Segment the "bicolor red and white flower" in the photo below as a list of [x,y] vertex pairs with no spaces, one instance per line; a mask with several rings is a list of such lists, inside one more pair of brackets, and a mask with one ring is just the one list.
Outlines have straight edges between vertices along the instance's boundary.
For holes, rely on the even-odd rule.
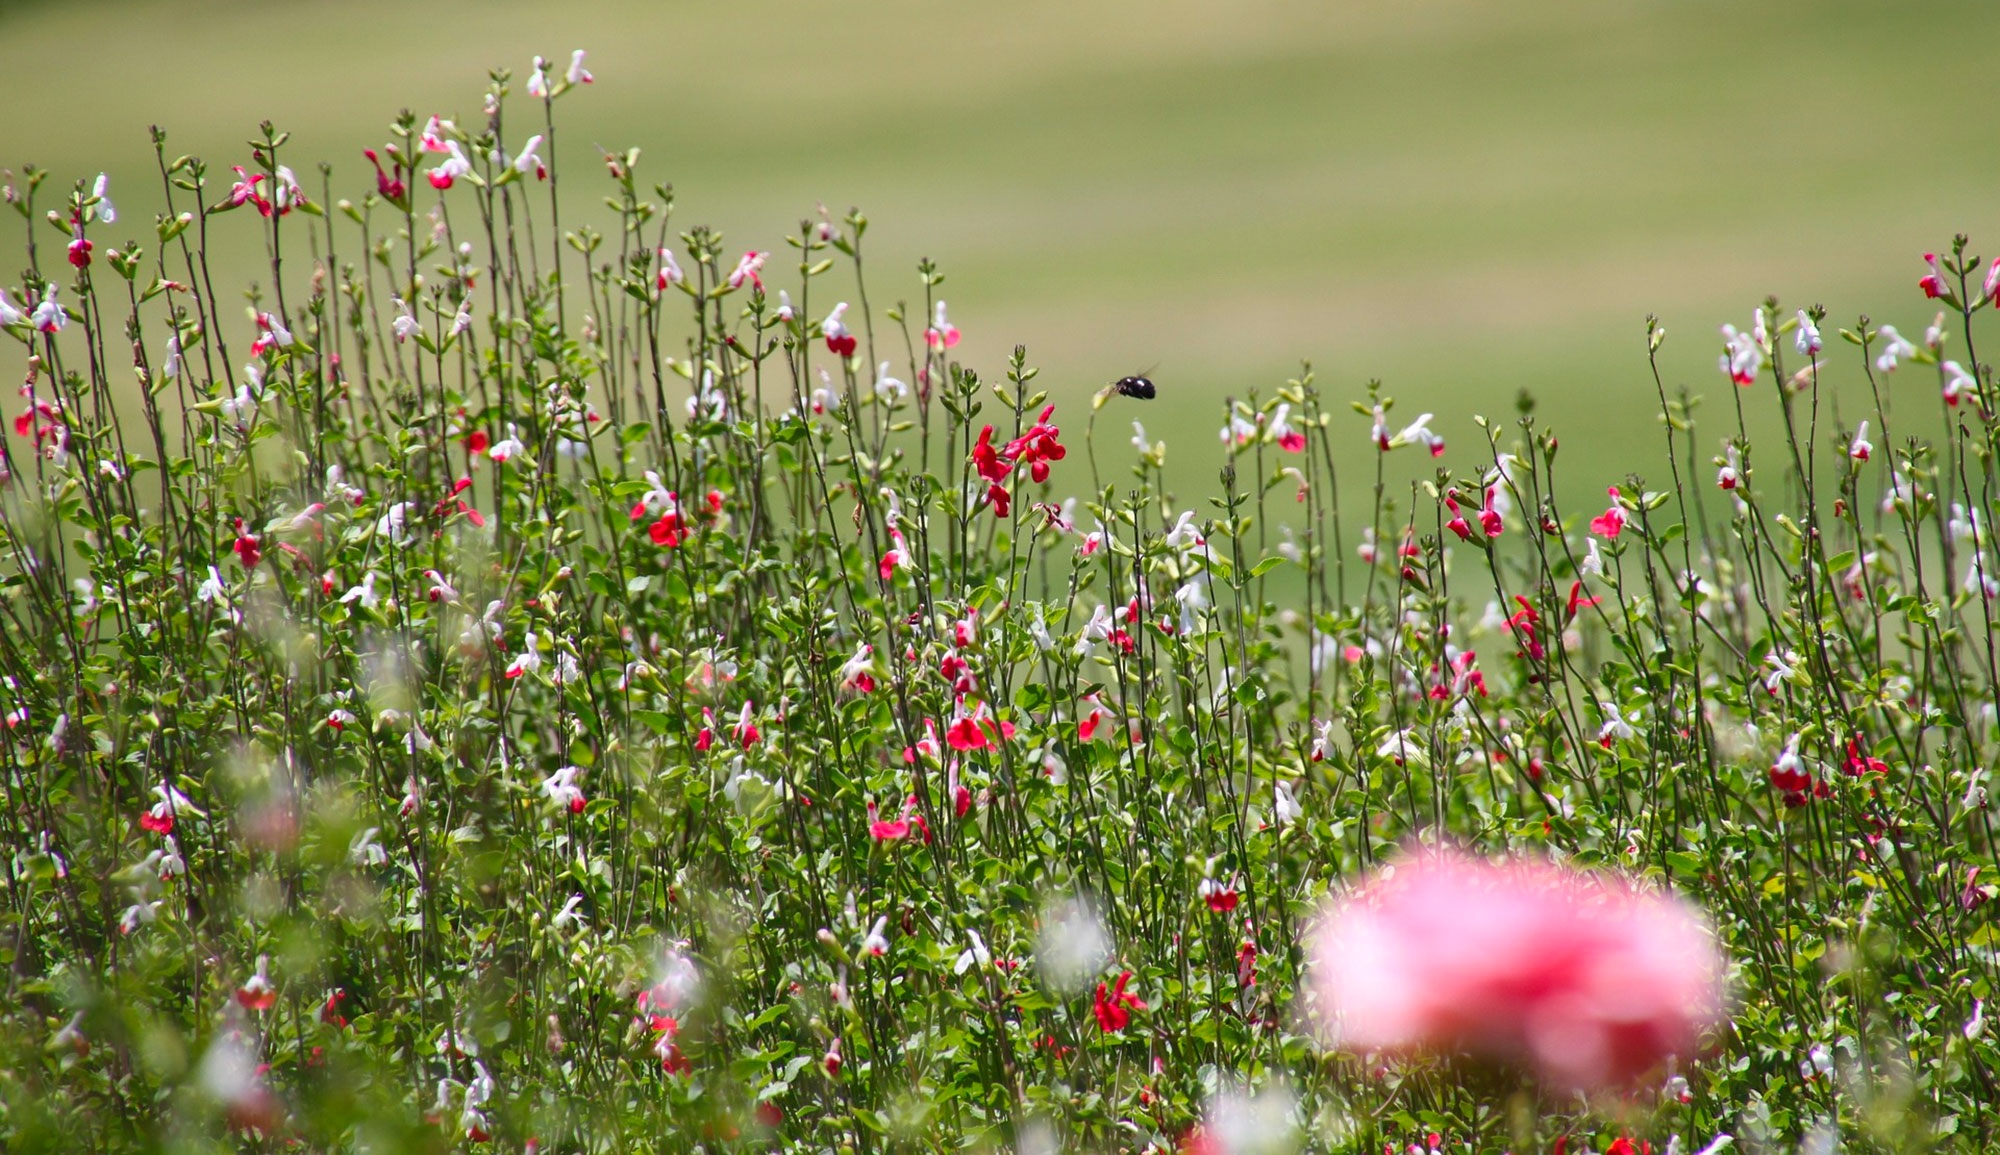
[[938,300],[935,305],[933,324],[926,329],[926,343],[933,351],[941,351],[955,347],[960,341],[961,337],[959,329],[948,320],[945,300]]

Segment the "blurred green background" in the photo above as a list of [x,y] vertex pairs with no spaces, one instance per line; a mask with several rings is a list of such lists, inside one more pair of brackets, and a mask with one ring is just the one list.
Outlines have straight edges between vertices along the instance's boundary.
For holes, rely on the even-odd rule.
[[[475,122],[486,69],[588,48],[597,84],[563,101],[565,157],[578,194],[598,178],[581,144],[644,148],[641,177],[677,185],[680,223],[721,226],[733,245],[776,249],[817,202],[868,211],[875,300],[917,295],[914,260],[937,258],[967,359],[990,374],[1023,341],[1059,400],[1078,402],[1111,377],[1153,368],[1163,399],[1107,415],[1139,415],[1168,440],[1175,479],[1205,486],[1219,460],[1220,398],[1279,382],[1307,357],[1337,400],[1382,377],[1403,420],[1431,409],[1456,449],[1476,445],[1473,411],[1508,417],[1516,390],[1531,387],[1564,437],[1564,471],[1579,494],[1640,468],[1664,481],[1642,323],[1654,311],[1669,325],[1669,384],[1688,380],[1711,399],[1701,455],[1713,453],[1728,389],[1714,368],[1719,322],[1743,324],[1765,293],[1921,330],[1930,313],[1914,288],[1921,251],[1987,229],[1999,167],[1983,73],[1947,60],[2000,41],[2000,5],[1964,0],[1914,4],[1421,0],[1110,0],[975,4],[936,0],[804,5],[756,0],[646,2],[71,0],[0,5],[0,164],[39,163],[64,183],[107,169],[132,236],[145,237],[156,205],[146,125],[166,126],[170,149],[238,163],[260,118],[293,131],[296,157],[333,160],[337,188],[358,195],[370,186],[362,156],[401,106]],[[1346,416],[1334,444],[1366,473],[1366,420]],[[1900,389],[1934,388],[1909,370]]]

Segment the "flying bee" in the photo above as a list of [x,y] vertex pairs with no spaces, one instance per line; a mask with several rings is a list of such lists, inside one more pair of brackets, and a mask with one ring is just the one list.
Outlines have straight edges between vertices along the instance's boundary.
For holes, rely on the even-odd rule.
[[1123,377],[1098,391],[1094,398],[1093,409],[1100,408],[1112,395],[1121,395],[1141,400],[1152,400],[1157,394],[1156,386],[1147,374],[1143,373]]

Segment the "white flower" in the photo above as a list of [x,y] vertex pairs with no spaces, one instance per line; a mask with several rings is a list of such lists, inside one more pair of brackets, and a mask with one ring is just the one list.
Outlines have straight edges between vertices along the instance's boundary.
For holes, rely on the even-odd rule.
[[560,806],[575,812],[583,808],[585,797],[575,781],[581,771],[579,767],[572,765],[562,767],[540,784],[546,797]]
[[226,584],[218,568],[211,564],[208,568],[208,577],[198,587],[196,593],[197,601],[210,602],[221,600],[226,596]]
[[508,678],[518,678],[539,668],[542,661],[538,650],[539,638],[533,631],[525,631],[521,650],[505,670],[503,675]]
[[1274,824],[1280,827],[1285,826],[1301,817],[1303,812],[1289,784],[1282,780],[1275,780],[1274,785]]
[[961,975],[976,965],[982,969],[992,966],[991,954],[977,930],[968,930],[969,946],[958,957],[954,965],[954,974]]
[[33,325],[38,331],[50,334],[60,331],[68,322],[69,316],[65,309],[56,300],[57,287],[52,284],[45,286],[42,299],[29,317]]
[[558,930],[563,930],[580,922],[582,917],[576,912],[583,901],[583,895],[574,893],[551,920],[552,927]]
[[520,152],[511,163],[514,170],[524,176],[534,173],[545,176],[547,170],[537,152],[544,139],[541,134],[535,134],[529,138]]
[[108,174],[99,173],[93,185],[92,194],[98,201],[95,212],[98,219],[105,223],[114,223],[118,218],[113,204],[108,195]]
[[1330,719],[1314,723],[1314,735],[1310,751],[1311,761],[1322,761],[1332,752],[1334,722]]
[[1109,611],[1104,605],[1099,604],[1086,624],[1073,651],[1080,656],[1089,653],[1092,642],[1106,639],[1117,629]]
[[[1884,372],[1894,371],[1898,366],[1901,358],[1913,355],[1917,352],[1916,347],[1900,335],[1894,326],[1886,324],[1880,327],[1878,335],[1884,342],[1882,350],[1875,363],[1878,370]],[[1951,368],[1952,363],[1947,363],[1947,369]]]
[[1608,744],[1612,739],[1627,740],[1634,738],[1636,732],[1624,716],[1611,703],[1599,702],[1599,711],[1606,717],[1598,738],[1600,742]]
[[862,946],[863,952],[872,956],[879,957],[887,953],[889,946],[885,934],[888,918],[880,916],[864,939]]
[[1206,579],[1198,577],[1185,583],[1176,590],[1174,596],[1181,606],[1182,613],[1180,627],[1182,634],[1191,633],[1197,628],[1201,614],[1210,605],[1206,591]]
[[578,49],[573,52],[570,63],[565,75],[566,82],[571,85],[581,84],[588,84],[594,82],[594,75],[582,66],[587,52],[582,49]]
[[1801,355],[1816,356],[1823,348],[1821,333],[1805,310],[1797,310],[1796,318],[1798,325],[1795,335],[1795,347]]
[[416,502],[402,502],[391,505],[378,519],[375,528],[376,534],[388,537],[399,542],[405,539],[408,531],[407,523],[409,518],[417,509]]
[[1429,428],[1429,422],[1434,418],[1432,413],[1424,413],[1389,440],[1391,448],[1405,445],[1418,444],[1424,445],[1433,457],[1439,456],[1444,452],[1445,446],[1444,438]]
[[360,583],[348,589],[339,599],[342,604],[349,604],[359,601],[363,608],[372,611],[378,608],[381,598],[375,587],[378,574],[370,569],[364,576]]
[[1134,434],[1131,440],[1134,447],[1140,455],[1149,457],[1153,455],[1156,446],[1148,438],[1143,426],[1139,421],[1135,420],[1133,424]]
[[27,314],[11,302],[4,289],[0,289],[0,327],[9,327],[21,324],[27,319]]
[[535,98],[546,98],[549,94],[550,88],[546,70],[547,62],[538,55],[533,58],[532,70],[525,87],[528,95]]
[[1401,764],[1407,761],[1424,761],[1426,753],[1421,743],[1416,740],[1416,732],[1414,728],[1406,728],[1391,733],[1377,746],[1376,757],[1392,759]]
[[1944,399],[1954,407],[1965,394],[1976,391],[1976,380],[1957,361],[1945,361],[1942,367],[1945,373],[1946,379],[1942,389]]
[[1593,536],[1587,539],[1587,556],[1578,566],[1579,575],[1590,576],[1601,576],[1604,572],[1604,564],[1597,539]]
[[348,854],[349,861],[356,866],[375,867],[386,865],[388,861],[387,852],[376,840],[380,832],[380,827],[369,827],[361,832],[351,841]]
[[420,332],[420,326],[409,304],[399,297],[392,297],[392,301],[399,314],[392,320],[392,333],[399,343]]
[[1194,523],[1195,514],[1191,509],[1181,513],[1173,526],[1164,536],[1165,543],[1170,547],[1183,552],[1199,549],[1206,545],[1205,539]]
[[909,396],[910,391],[908,384],[889,374],[890,362],[885,360],[880,363],[878,370],[878,377],[874,385],[874,392],[878,400],[892,409]]
[[508,436],[490,446],[486,455],[493,461],[504,464],[514,457],[523,455],[527,452],[524,443],[518,439],[516,426],[511,421],[508,425]]

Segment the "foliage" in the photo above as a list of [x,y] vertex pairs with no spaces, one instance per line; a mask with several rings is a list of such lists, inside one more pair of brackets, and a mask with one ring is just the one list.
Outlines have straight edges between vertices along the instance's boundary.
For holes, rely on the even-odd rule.
[[[934,264],[919,266],[920,299],[870,307],[861,212],[802,221],[784,256],[733,253],[711,229],[671,232],[672,189],[640,183],[638,151],[607,154],[601,232],[558,200],[556,104],[589,78],[494,73],[482,126],[399,118],[363,194],[305,188],[268,125],[231,172],[156,145],[169,204],[149,245],[104,243],[116,222],[102,184],[55,195],[33,169],[8,194],[25,223],[27,270],[0,318],[26,355],[25,409],[4,454],[5,888],[0,1130],[10,1148],[270,1146],[586,1150],[1170,1149],[1216,1142],[1247,1114],[1320,1150],[1414,1145],[1546,1151],[1730,1134],[1757,1150],[1844,1137],[1859,1150],[1983,1143],[1991,1122],[1992,832],[1983,761],[1996,741],[1991,518],[1996,437],[1973,321],[1995,295],[1961,241],[1925,285],[1947,310],[1921,344],[1862,319],[1822,349],[1816,312],[1764,307],[1724,344],[1736,420],[1710,494],[1689,395],[1660,391],[1666,488],[1622,478],[1602,511],[1556,508],[1557,438],[1531,407],[1447,448],[1425,418],[1392,433],[1380,386],[1338,417],[1310,372],[1229,406],[1218,497],[1186,507],[1163,491],[1164,449],[1138,430],[1127,470],[1089,436],[1100,413],[1141,413],[1134,396],[1045,394],[1024,350],[986,374],[958,362]],[[1418,841],[1631,872],[1702,900],[1733,960],[1734,1017],[1709,1046],[1624,1096],[1589,1102],[1466,1062],[1332,1052],[1315,1042],[1301,988],[1304,930],[1330,889]],[[269,262],[244,311],[215,292],[206,240],[220,229],[256,229]],[[1822,375],[1865,379],[1884,452],[1821,411]],[[1382,461],[1427,446],[1443,468],[1405,502],[1390,499]],[[1933,436],[1891,383],[1935,370],[1945,398]],[[1369,518],[1344,522],[1334,468],[1367,453]],[[1789,436],[1754,452],[1741,422],[1748,404],[1776,405]]]

